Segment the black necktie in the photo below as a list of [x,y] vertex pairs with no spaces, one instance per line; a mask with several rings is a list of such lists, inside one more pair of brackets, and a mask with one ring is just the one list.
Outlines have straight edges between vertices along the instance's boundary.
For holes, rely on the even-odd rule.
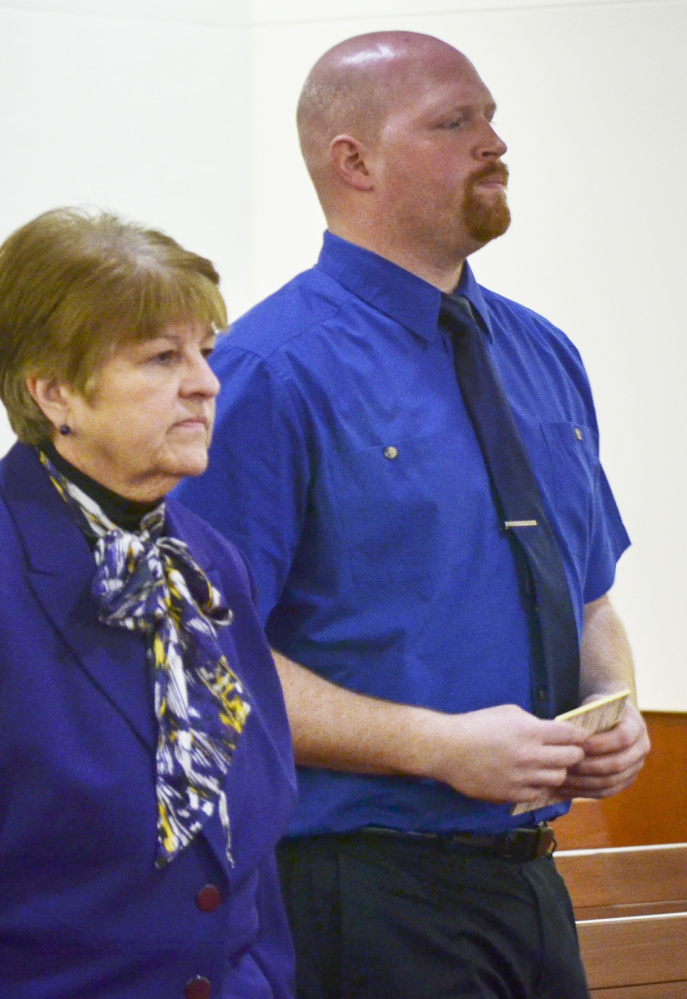
[[535,628],[532,682],[532,697],[535,715],[548,717],[577,706],[579,697],[579,642],[572,603],[558,544],[545,514],[539,489],[509,403],[491,358],[487,338],[477,324],[468,301],[460,296],[442,295],[440,322],[452,335],[456,377],[489,473],[501,526],[515,542],[516,560],[523,566],[522,552],[527,560],[520,576]]

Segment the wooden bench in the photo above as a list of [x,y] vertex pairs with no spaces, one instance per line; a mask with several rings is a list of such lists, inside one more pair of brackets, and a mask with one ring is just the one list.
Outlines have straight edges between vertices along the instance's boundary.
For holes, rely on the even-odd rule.
[[687,843],[556,852],[556,863],[568,886],[574,906],[582,954],[594,999],[687,999]]

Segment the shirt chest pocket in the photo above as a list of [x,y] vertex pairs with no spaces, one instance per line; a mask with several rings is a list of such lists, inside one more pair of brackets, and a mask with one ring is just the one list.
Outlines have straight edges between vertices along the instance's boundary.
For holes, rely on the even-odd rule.
[[484,502],[483,496],[488,484],[473,439],[462,440],[455,432],[444,430],[427,436],[401,440],[393,439],[368,448],[351,450],[337,463],[336,478],[337,506],[356,588],[373,598],[381,586],[391,587],[408,597],[427,597],[436,587],[438,576],[445,571],[460,571],[459,565],[475,542],[471,540],[471,521]]
[[579,557],[586,557],[592,537],[594,510],[594,497],[599,468],[597,435],[594,429],[586,425],[567,422],[550,422],[540,424],[540,430],[545,439],[548,461],[541,470],[540,483],[549,507],[553,511],[558,532],[571,552]]

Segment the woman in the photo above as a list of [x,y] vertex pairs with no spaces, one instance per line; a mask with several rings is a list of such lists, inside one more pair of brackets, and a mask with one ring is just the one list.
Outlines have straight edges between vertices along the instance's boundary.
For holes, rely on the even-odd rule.
[[292,954],[275,873],[273,850],[293,803],[294,779],[286,718],[276,674],[255,614],[250,580],[240,554],[203,522],[164,496],[183,476],[200,474],[206,466],[218,383],[206,361],[226,317],[214,266],[166,236],[108,215],[63,209],[46,213],[14,233],[0,249],[0,394],[19,442],[0,463],[0,960],[2,995],[19,999],[279,999],[291,996]]

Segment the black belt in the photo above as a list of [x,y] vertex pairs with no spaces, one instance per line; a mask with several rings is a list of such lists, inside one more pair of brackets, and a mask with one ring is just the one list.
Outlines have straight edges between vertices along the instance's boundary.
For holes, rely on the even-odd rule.
[[557,847],[553,829],[547,823],[543,822],[536,826],[525,828],[516,828],[499,834],[487,835],[467,833],[437,833],[404,831],[383,827],[366,827],[358,831],[366,835],[388,836],[414,842],[421,842],[429,846],[449,851],[468,848],[487,855],[518,862],[527,862],[544,855],[551,855]]

